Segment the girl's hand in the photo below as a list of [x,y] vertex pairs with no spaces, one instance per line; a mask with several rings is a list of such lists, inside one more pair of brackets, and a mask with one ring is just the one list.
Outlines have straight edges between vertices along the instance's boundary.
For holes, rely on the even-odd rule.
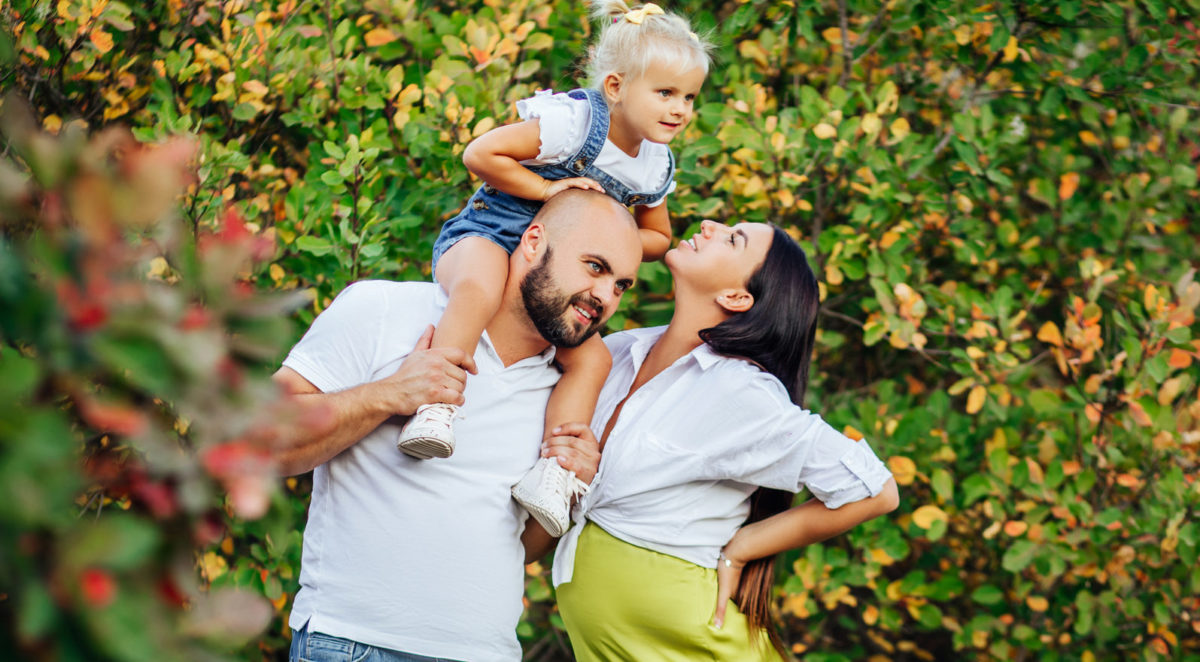
[[604,193],[604,190],[600,184],[591,178],[583,177],[577,177],[558,180],[547,180],[543,190],[541,199],[543,202],[547,200],[555,194],[560,192],[569,188],[588,189]]
[[589,427],[581,423],[568,423],[554,428],[551,436],[543,440],[541,455],[545,457],[555,457],[561,467],[569,471],[573,471],[578,479],[590,485],[598,469],[600,454],[599,445]]
[[717,577],[718,583],[717,602],[712,625],[719,629],[723,627],[725,616],[726,606],[737,590],[746,561],[731,557],[727,555],[730,545],[727,544],[722,550],[717,563]]

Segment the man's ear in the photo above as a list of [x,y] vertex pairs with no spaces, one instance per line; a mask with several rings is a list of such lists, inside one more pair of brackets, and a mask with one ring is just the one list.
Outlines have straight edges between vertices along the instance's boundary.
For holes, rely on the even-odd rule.
[[623,82],[622,75],[614,72],[606,75],[602,84],[602,90],[606,99],[610,106],[619,100],[621,86]]
[[523,234],[516,250],[518,254],[530,264],[536,263],[545,250],[548,240],[545,225],[540,221],[534,221],[528,226]]
[[732,313],[740,313],[748,310],[754,305],[754,297],[745,289],[737,288],[739,289],[727,289],[722,291],[715,299],[716,303],[727,312]]

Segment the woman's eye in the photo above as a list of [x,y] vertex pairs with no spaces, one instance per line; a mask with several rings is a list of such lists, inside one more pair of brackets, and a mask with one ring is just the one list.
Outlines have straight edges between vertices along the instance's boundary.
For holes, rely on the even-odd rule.
[[734,234],[730,234],[729,238],[729,242],[731,245],[736,247],[736,235]]

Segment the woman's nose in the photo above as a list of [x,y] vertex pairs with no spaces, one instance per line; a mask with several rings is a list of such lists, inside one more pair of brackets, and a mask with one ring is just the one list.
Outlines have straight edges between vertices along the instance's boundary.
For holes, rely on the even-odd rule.
[[702,220],[700,228],[702,236],[708,238],[712,236],[713,232],[715,232],[719,224],[711,220],[706,219]]

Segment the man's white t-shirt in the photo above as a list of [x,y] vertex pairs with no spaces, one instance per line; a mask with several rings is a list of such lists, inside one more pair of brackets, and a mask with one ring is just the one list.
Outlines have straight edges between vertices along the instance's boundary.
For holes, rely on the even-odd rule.
[[[559,374],[552,364],[553,348],[505,368],[485,334],[474,355],[479,373],[468,377],[462,418],[456,420],[456,450],[450,458],[419,461],[396,450],[400,421],[390,420],[314,471],[312,500],[304,537],[300,583],[289,625],[372,645],[427,656],[484,662],[520,660],[521,651],[515,632],[522,610],[524,551],[519,539],[526,515],[511,498],[510,489],[538,459],[546,402]],[[346,288],[318,318],[283,363],[327,394],[391,376],[410,352],[427,326],[438,322],[446,305],[446,294],[435,284],[364,281]]]

